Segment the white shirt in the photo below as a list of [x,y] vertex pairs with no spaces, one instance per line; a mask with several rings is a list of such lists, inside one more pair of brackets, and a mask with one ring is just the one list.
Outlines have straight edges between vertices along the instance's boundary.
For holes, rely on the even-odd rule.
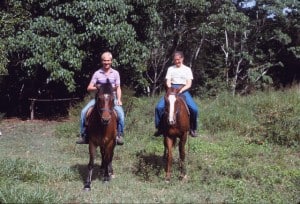
[[175,65],[169,67],[167,71],[166,77],[164,78],[169,79],[170,79],[172,84],[182,84],[186,85],[187,80],[190,79],[192,80],[193,79],[193,75],[190,67],[185,66],[187,65],[182,64],[180,67],[176,67]]

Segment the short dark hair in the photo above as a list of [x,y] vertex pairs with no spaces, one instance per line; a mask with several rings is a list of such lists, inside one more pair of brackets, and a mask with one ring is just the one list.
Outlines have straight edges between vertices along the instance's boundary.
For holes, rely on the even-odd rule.
[[180,55],[183,59],[184,57],[184,55],[182,51],[176,51],[173,53],[173,57],[174,59],[175,55]]

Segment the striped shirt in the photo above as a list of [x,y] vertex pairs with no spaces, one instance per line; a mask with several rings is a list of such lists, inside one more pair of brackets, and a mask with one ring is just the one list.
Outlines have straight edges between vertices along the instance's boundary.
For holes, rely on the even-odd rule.
[[107,81],[108,78],[113,87],[121,86],[120,85],[120,76],[118,71],[112,68],[111,67],[107,74],[106,74],[102,68],[98,70],[93,74],[91,81],[90,82],[90,83],[95,84],[98,82],[99,83],[106,83]]

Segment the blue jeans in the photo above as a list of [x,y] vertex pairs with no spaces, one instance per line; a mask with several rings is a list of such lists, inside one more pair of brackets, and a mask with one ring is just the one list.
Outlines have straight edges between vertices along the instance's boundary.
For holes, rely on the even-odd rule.
[[[122,106],[116,105],[116,101],[117,101],[115,98],[115,104],[114,109],[117,113],[118,117],[117,124],[117,132],[122,134],[122,136],[124,132],[125,116]],[[81,112],[80,123],[80,134],[82,135],[86,133],[86,129],[85,124],[86,114],[89,108],[95,105],[95,99],[91,99],[93,100],[89,101],[87,105],[83,108]]]
[[[185,100],[190,112],[190,125],[191,125],[190,129],[193,130],[197,130],[198,109],[197,105],[194,101],[192,97],[188,91],[186,91],[181,94],[184,96]],[[159,129],[161,124],[160,122],[163,116],[165,107],[165,102],[164,97],[161,97],[158,103],[155,108],[155,126],[158,130]],[[179,86],[177,85],[172,85],[172,86],[177,88]]]

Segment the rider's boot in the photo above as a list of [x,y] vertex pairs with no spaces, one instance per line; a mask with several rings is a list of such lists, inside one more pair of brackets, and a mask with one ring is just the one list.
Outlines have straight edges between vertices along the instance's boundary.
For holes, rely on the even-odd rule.
[[119,133],[118,131],[116,139],[117,145],[123,145],[124,144],[124,140],[123,135],[120,131]]
[[88,138],[86,134],[82,134],[81,133],[80,138],[77,142],[76,140],[76,144],[89,144]]

